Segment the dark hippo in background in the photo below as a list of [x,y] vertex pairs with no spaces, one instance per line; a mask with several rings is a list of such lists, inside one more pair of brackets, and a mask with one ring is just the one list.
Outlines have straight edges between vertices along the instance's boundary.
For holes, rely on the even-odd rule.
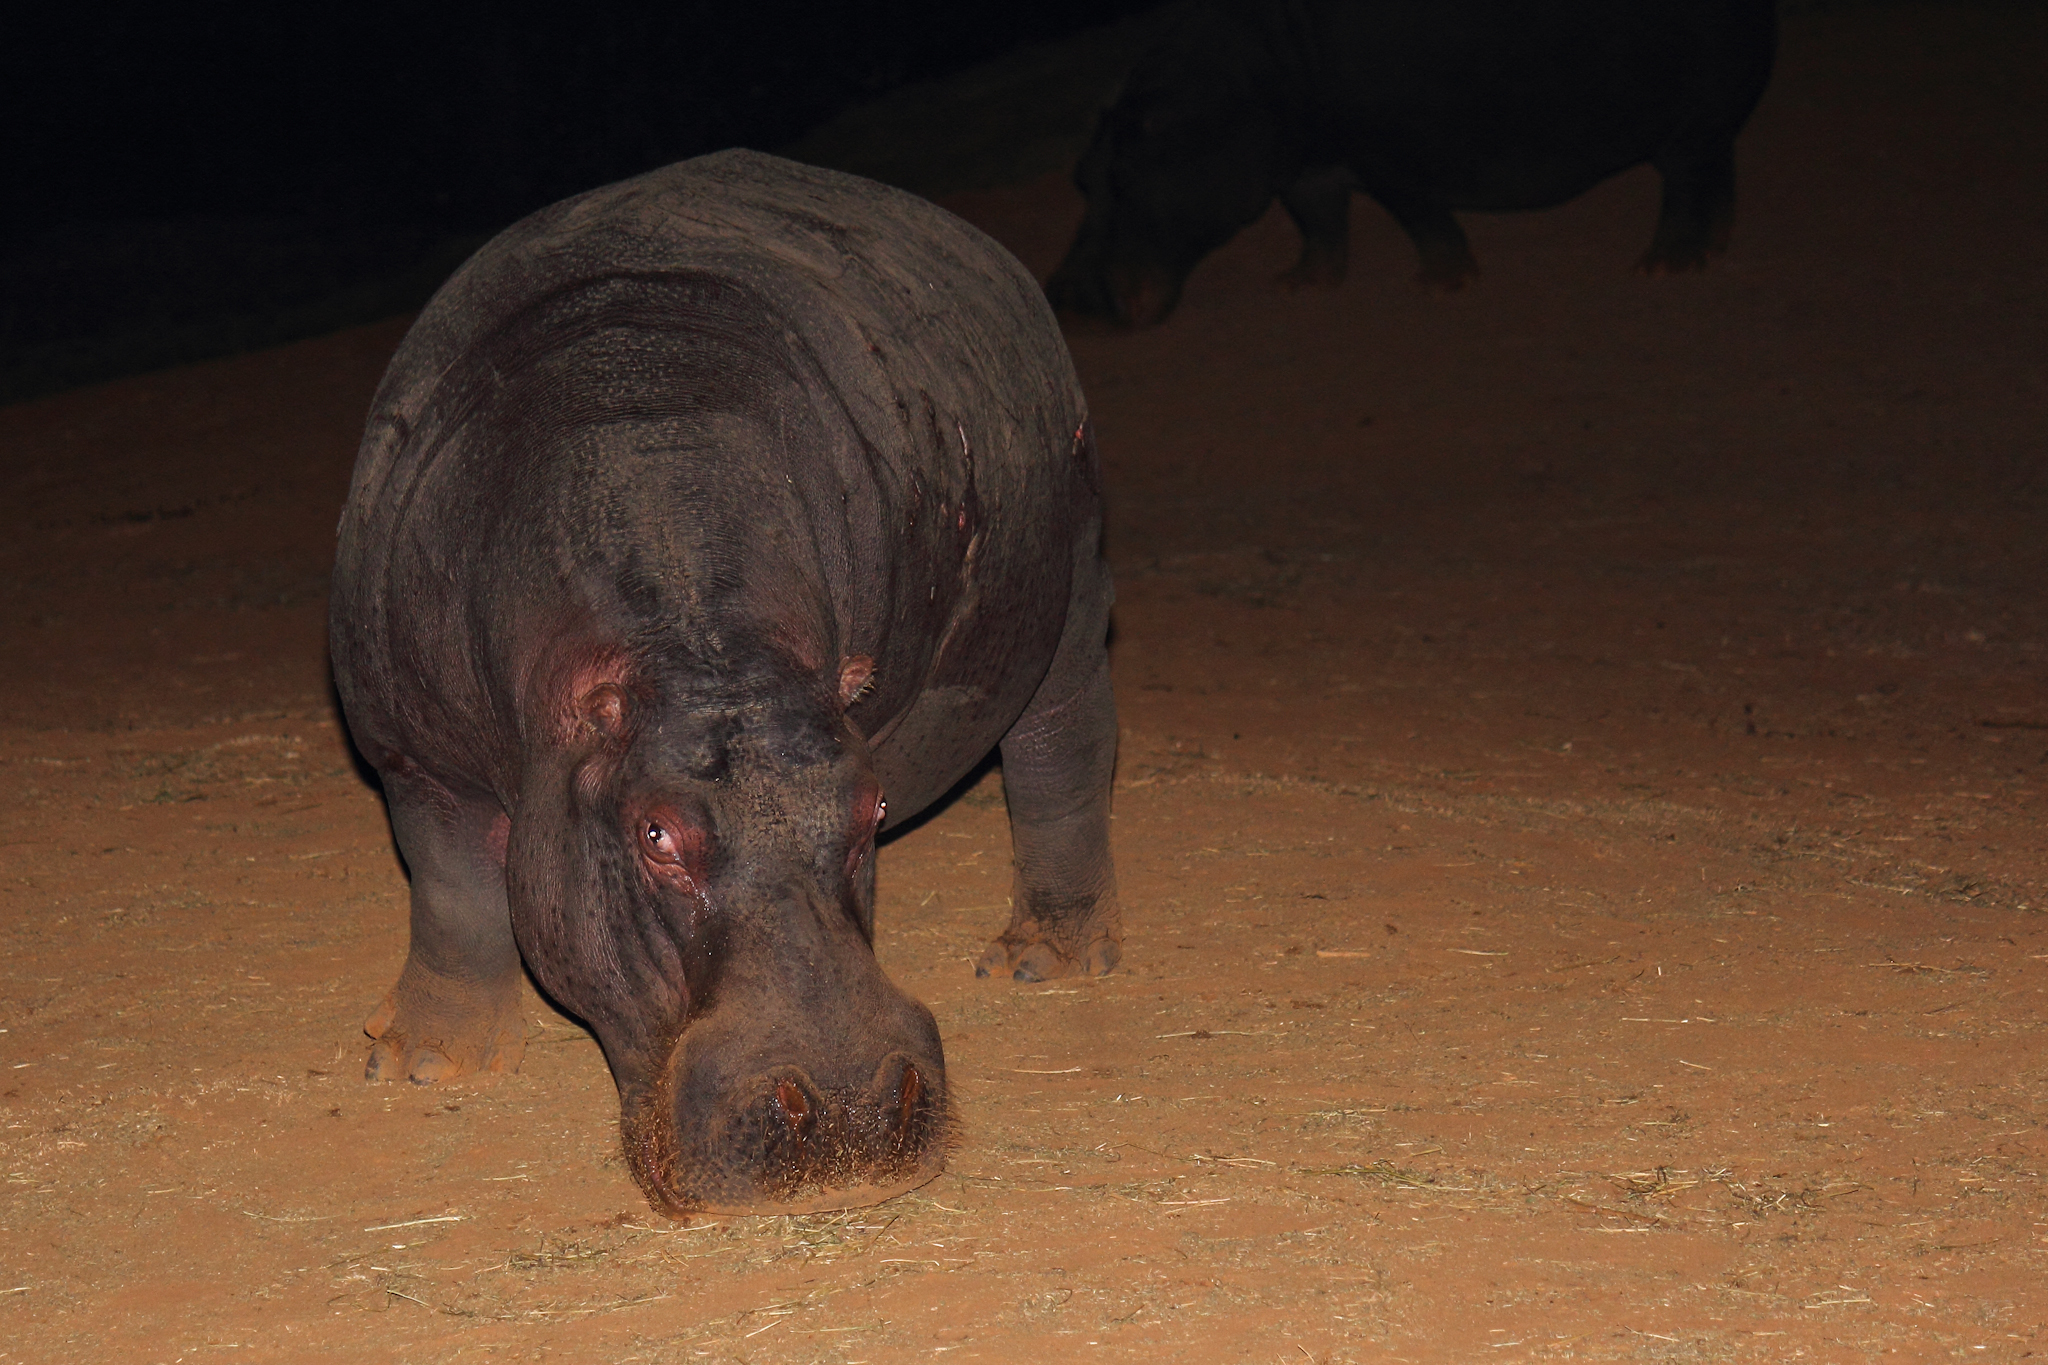
[[1425,283],[1454,289],[1478,270],[1453,210],[1505,211],[1552,207],[1643,161],[1663,176],[1662,212],[1642,267],[1653,274],[1698,268],[1729,240],[1734,198],[1733,142],[1766,87],[1776,47],[1774,0],[1231,0],[1194,9],[1133,71],[1074,174],[1088,207],[1076,240],[1046,289],[1057,308],[1137,326],[1160,322],[1171,312],[1194,265],[1260,216],[1277,194],[1304,236],[1303,256],[1283,284],[1333,286],[1345,273],[1349,195],[1358,189],[1383,204],[1417,243]]
[[591,192],[527,218],[488,244],[440,291],[410,331],[378,391],[341,524],[330,628],[335,673],[355,742],[379,772],[412,884],[411,949],[400,980],[373,1019],[368,1075],[426,1081],[516,1067],[523,1049],[519,965],[595,1031],[619,1085],[628,1163],[651,1201],[670,1212],[842,1207],[905,1189],[940,1169],[951,1125],[941,1043],[932,1015],[887,980],[872,953],[875,835],[939,797],[1000,741],[1016,862],[1013,918],[980,965],[1028,980],[1112,968],[1121,931],[1107,836],[1115,721],[1104,643],[1112,589],[1100,552],[1099,476],[1081,389],[1037,282],[985,235],[908,193],[752,153],[727,151]]

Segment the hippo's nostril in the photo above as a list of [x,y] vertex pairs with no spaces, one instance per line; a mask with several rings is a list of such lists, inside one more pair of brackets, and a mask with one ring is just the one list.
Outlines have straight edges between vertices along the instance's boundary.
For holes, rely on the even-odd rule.
[[784,1079],[776,1083],[775,1096],[791,1132],[800,1142],[807,1136],[814,1119],[815,1109],[802,1088],[792,1080]]
[[893,1126],[899,1138],[908,1134],[919,1103],[924,1093],[924,1082],[915,1065],[905,1065],[899,1086],[896,1120]]
[[869,1091],[871,1111],[880,1122],[879,1138],[890,1161],[915,1163],[923,1158],[934,1139],[942,1134],[945,1121],[942,1072],[934,1073],[928,1064],[917,1063],[900,1053],[886,1060],[873,1088]]

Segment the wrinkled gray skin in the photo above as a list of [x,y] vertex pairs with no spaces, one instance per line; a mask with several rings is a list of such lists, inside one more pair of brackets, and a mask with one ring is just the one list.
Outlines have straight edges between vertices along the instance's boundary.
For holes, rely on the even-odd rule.
[[1664,197],[1654,238],[1639,267],[1655,275],[1699,268],[1728,242],[1734,206],[1733,142],[1767,85],[1776,47],[1776,0],[1224,0],[1193,10],[1134,70],[1074,173],[1088,209],[1075,241],[1046,290],[1061,311],[1137,327],[1162,321],[1174,308],[1192,268],[1280,199],[1304,237],[1301,261],[1280,279],[1286,287],[1333,287],[1346,273],[1349,196],[1362,191],[1387,209],[1416,242],[1425,285],[1455,290],[1479,270],[1453,211],[1506,211],[1553,207],[1644,161],[1661,173]]
[[942,1164],[951,1121],[941,1044],[932,1016],[885,978],[872,954],[875,833],[935,800],[1000,742],[1017,869],[1012,920],[979,966],[1028,980],[1111,969],[1121,935],[1106,830],[1116,726],[1104,648],[1111,587],[1101,556],[1097,468],[1081,390],[1036,282],[983,234],[912,195],[753,153],[727,152],[670,167],[545,209],[493,240],[438,293],[408,335],[377,394],[341,526],[330,626],[335,673],[355,742],[382,777],[396,839],[412,876],[411,949],[400,980],[372,1020],[368,1076],[429,1082],[518,1064],[520,965],[598,1036],[619,1085],[629,1166],[652,1202],[666,1211],[820,1208],[867,1202],[924,1180]]

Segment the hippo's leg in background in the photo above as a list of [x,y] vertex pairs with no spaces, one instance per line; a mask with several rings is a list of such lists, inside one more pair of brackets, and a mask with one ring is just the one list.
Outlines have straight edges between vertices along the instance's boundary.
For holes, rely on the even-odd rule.
[[1279,198],[1303,237],[1302,254],[1297,264],[1278,277],[1277,284],[1290,291],[1313,288],[1334,289],[1345,277],[1348,260],[1349,202],[1359,183],[1346,167],[1317,168],[1307,173],[1281,194]]
[[1662,179],[1661,211],[1651,246],[1639,262],[1639,269],[1650,275],[1664,275],[1705,268],[1709,255],[1726,249],[1732,230],[1735,188],[1733,139],[1730,135],[1667,150],[1652,161]]
[[1053,665],[1025,711],[1001,742],[1003,784],[1011,825],[1015,866],[1011,923],[977,962],[977,976],[1002,973],[1027,982],[1063,976],[1106,974],[1119,962],[1121,948],[1121,918],[1109,841],[1109,821],[1117,726],[1106,645],[1111,589],[1092,540],[1078,570],[1092,580],[1072,606]]
[[393,832],[411,880],[410,948],[400,979],[364,1027],[375,1041],[366,1064],[366,1079],[408,1079],[423,1085],[471,1073],[517,1071],[526,1040],[520,1004],[521,966],[507,905],[504,866],[506,817],[496,802],[461,799],[415,771],[383,773]]
[[1454,292],[1480,273],[1466,236],[1450,209],[1422,194],[1370,185],[1365,190],[1389,212],[1414,242],[1420,258],[1419,282],[1429,289],[1440,292]]

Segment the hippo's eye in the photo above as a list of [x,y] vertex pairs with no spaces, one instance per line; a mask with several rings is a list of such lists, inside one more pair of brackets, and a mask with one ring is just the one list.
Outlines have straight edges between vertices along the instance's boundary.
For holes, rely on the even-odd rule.
[[652,874],[671,880],[678,876],[693,886],[701,886],[707,860],[709,838],[704,821],[691,819],[666,802],[657,802],[634,813],[626,829],[637,844],[645,867]]
[[657,821],[649,821],[644,824],[641,833],[643,848],[649,857],[664,863],[680,864],[681,857],[674,837],[664,825]]

